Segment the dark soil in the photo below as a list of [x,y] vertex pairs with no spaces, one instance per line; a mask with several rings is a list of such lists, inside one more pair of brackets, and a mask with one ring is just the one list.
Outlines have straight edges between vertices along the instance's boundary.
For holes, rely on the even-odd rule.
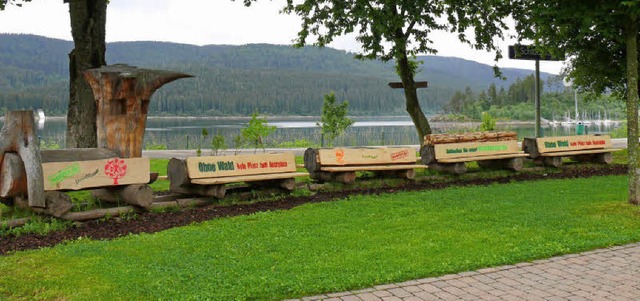
[[456,179],[445,182],[416,181],[400,187],[384,187],[372,189],[355,189],[336,192],[319,192],[312,196],[298,197],[288,196],[276,201],[267,201],[248,204],[228,205],[220,205],[212,204],[205,207],[195,208],[176,212],[154,213],[149,212],[141,213],[135,218],[126,220],[117,218],[105,220],[86,222],[62,231],[53,232],[46,235],[30,234],[18,236],[8,236],[0,237],[0,256],[11,252],[50,246],[81,237],[96,239],[111,239],[129,234],[146,233],[152,233],[175,227],[217,218],[249,214],[262,211],[285,210],[307,203],[326,202],[352,195],[368,195],[401,191],[411,191],[431,189],[440,189],[452,186],[487,185],[494,183],[508,183],[514,181],[524,181],[561,178],[582,178],[605,175],[619,175],[627,173],[627,165],[613,165],[595,166],[591,165],[562,167],[562,172],[550,173],[533,173],[529,172],[515,173],[510,176],[490,179],[482,178],[466,180]]

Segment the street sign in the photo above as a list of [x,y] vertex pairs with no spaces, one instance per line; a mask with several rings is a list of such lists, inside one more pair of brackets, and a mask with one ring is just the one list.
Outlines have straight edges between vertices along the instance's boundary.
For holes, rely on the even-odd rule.
[[537,50],[535,46],[531,45],[525,45],[515,44],[517,45],[512,45],[508,47],[508,55],[510,59],[533,60],[561,61],[564,60],[564,57],[559,58],[553,57],[549,54],[545,54],[543,55]]

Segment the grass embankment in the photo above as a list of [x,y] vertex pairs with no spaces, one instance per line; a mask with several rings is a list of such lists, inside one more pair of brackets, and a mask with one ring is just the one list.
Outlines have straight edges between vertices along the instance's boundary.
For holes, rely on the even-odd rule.
[[477,269],[483,267],[514,263],[640,240],[640,209],[626,204],[626,176],[607,176],[582,179],[548,180],[485,186],[451,188],[437,191],[406,192],[376,196],[359,196],[340,201],[304,205],[287,211],[269,212],[211,221],[152,234],[134,235],[110,241],[94,241],[82,239],[47,249],[21,252],[0,258],[0,299],[126,300],[255,299],[272,300],[367,287],[373,285]]

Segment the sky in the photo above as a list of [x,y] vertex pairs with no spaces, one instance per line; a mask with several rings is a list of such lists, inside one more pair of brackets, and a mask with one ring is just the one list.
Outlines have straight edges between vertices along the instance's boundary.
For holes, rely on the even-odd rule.
[[[229,0],[110,0],[107,12],[106,42],[127,41],[163,41],[199,45],[220,44],[239,45],[255,43],[263,43],[285,45],[291,44],[300,27],[300,19],[296,16],[281,14],[280,9],[285,5],[286,0],[262,0],[246,8],[240,0],[233,1]],[[0,11],[0,33],[27,33],[72,41],[69,18],[68,5],[61,0],[33,0],[21,7],[9,6],[4,11]],[[469,46],[458,42],[456,35],[444,32],[434,32],[431,37],[439,56],[458,57],[494,66],[494,53],[474,50]],[[499,41],[504,57],[498,62],[498,66],[535,70],[535,61],[507,59],[507,46],[514,44],[515,40]],[[353,35],[336,39],[329,47],[359,53],[360,47]],[[563,66],[563,62],[540,61],[540,71],[558,74]]]

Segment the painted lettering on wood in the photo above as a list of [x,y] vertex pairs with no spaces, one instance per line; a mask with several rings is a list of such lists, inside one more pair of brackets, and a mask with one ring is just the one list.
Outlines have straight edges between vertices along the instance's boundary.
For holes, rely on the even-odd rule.
[[416,150],[412,148],[403,148],[400,147],[396,148],[345,148],[319,149],[318,152],[319,161],[323,165],[357,165],[409,163],[415,164],[417,159],[416,154]]
[[565,136],[551,137],[537,138],[536,141],[539,153],[543,153],[563,151],[568,151],[590,149],[610,148],[611,146],[610,136],[606,135],[601,136],[589,135],[580,135],[576,136]]
[[437,159],[452,158],[458,158],[480,156],[517,153],[519,151],[517,141],[515,140],[509,140],[505,141],[481,142],[452,143],[446,144],[434,144],[435,156]]
[[287,172],[295,172],[296,170],[294,153],[290,152],[284,152],[286,153],[226,156],[191,157],[186,159],[189,178],[194,179],[203,178],[233,176],[263,174]]
[[72,190],[119,185],[138,184],[145,184],[149,182],[150,167],[148,158],[133,158],[127,159],[111,158],[109,159],[69,162],[54,162],[42,164],[44,176],[44,189],[48,191],[53,190]]

